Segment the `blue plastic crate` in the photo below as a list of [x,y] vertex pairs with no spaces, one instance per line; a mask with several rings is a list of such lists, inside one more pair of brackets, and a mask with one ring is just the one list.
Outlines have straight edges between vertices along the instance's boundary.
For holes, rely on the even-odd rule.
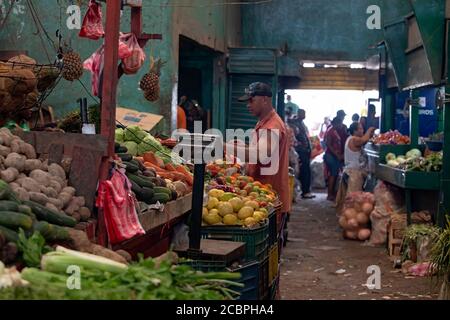
[[241,274],[241,278],[238,282],[244,284],[244,287],[232,287],[230,288],[240,293],[238,300],[259,300],[259,277],[260,263],[256,262],[252,262],[245,264],[235,268],[227,268],[228,271],[232,272],[236,272]]

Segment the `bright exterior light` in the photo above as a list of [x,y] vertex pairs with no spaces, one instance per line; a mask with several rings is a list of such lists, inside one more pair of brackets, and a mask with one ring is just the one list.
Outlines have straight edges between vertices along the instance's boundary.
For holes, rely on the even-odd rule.
[[364,68],[364,65],[360,64],[351,64],[350,67],[352,69],[360,69]]
[[303,63],[303,67],[306,68],[314,68],[315,66],[315,64],[313,63]]
[[336,68],[339,66],[335,65],[332,65],[326,64],[325,63],[324,68]]

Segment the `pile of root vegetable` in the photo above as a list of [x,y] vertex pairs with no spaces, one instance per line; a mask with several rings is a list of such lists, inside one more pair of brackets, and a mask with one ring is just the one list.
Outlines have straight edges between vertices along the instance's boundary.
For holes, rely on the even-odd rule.
[[371,234],[370,223],[370,215],[374,209],[375,201],[374,195],[370,193],[360,192],[352,192],[347,195],[342,213],[339,219],[339,224],[344,231],[344,238],[354,240],[364,241],[369,239]]
[[[85,205],[85,197],[77,197],[75,188],[69,186],[65,171],[59,164],[50,164],[45,160],[39,159],[33,146],[24,142],[21,138],[13,134],[7,128],[0,128],[0,259],[6,264],[14,264],[18,262],[27,265],[25,259],[27,243],[33,246],[43,241],[38,240],[40,234],[46,243],[51,245],[62,243],[73,249],[106,257],[125,263],[132,258],[124,251],[120,254],[90,242],[84,231],[76,230],[78,222],[88,220],[92,213]],[[38,250],[33,248],[35,254],[39,255]]]
[[19,137],[13,134],[5,127],[0,130],[0,179],[8,183],[21,201],[33,201],[53,211],[70,216],[77,222],[83,221],[87,221],[91,215],[90,211],[85,205],[85,201],[84,197],[76,196],[76,192],[75,188],[69,186],[65,171],[61,165],[55,163],[49,164],[47,160],[38,159],[36,152],[33,146],[25,142]]

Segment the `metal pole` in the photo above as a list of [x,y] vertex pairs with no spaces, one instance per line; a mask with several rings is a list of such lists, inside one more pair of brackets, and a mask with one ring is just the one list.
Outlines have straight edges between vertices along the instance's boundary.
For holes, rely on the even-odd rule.
[[189,244],[189,250],[200,252],[201,236],[201,232],[202,214],[203,204],[204,182],[205,169],[206,165],[204,162],[200,164],[194,164],[194,179],[192,201],[191,223],[190,227]]

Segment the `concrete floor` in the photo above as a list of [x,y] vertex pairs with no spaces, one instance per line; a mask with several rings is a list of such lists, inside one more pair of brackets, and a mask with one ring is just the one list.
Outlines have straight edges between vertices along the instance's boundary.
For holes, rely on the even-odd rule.
[[[371,300],[403,300],[418,299],[432,300],[437,299],[437,290],[432,288],[429,278],[415,278],[406,276],[398,269],[394,269],[386,249],[378,247],[372,247],[362,242],[343,239],[341,229],[339,228],[335,210],[326,199],[326,195],[322,193],[312,200],[299,200],[294,206],[288,227],[289,233],[288,243],[282,254],[280,289],[281,300]],[[367,273],[367,268],[373,265],[379,266],[381,271],[381,290],[371,290],[366,286],[367,280],[371,275]]]

